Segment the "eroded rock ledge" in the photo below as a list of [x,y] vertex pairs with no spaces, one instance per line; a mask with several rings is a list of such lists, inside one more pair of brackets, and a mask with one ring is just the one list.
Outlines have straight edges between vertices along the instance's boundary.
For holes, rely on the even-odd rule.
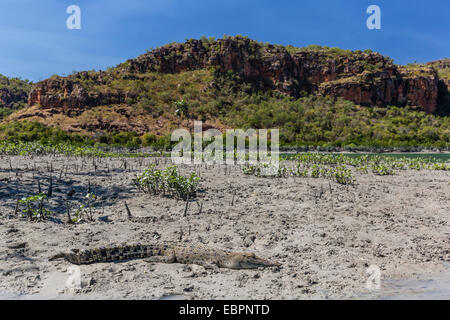
[[[402,106],[407,105],[416,106],[428,113],[436,113],[440,96],[445,88],[441,84],[446,83],[448,93],[448,83],[440,79],[433,64],[408,67],[395,65],[390,58],[371,52],[352,51],[319,47],[297,48],[266,44],[262,44],[244,37],[230,37],[213,41],[189,40],[184,43],[174,43],[153,50],[134,59],[129,60],[114,69],[121,78],[131,78],[135,75],[151,72],[170,73],[174,74],[186,71],[213,68],[219,73],[232,72],[239,75],[243,81],[250,83],[257,90],[274,90],[297,98],[303,93],[341,97],[362,105],[386,106],[391,105]],[[38,83],[30,93],[28,102],[29,106],[39,105],[43,108],[56,108],[65,111],[81,109],[102,105],[126,103],[129,96],[128,92],[104,93],[95,92],[79,84],[79,79],[88,80],[94,85],[108,85],[107,72],[102,71],[94,73],[82,72],[66,77],[56,77]]]

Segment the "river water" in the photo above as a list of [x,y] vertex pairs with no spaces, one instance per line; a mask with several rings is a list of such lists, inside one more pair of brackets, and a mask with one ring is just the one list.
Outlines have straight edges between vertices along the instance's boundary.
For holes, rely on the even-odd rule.
[[[382,280],[380,290],[369,290],[354,298],[358,299],[395,300],[450,300],[450,274],[437,278],[408,279],[386,280]],[[76,300],[87,299],[91,300],[98,299],[121,299],[121,297],[105,297],[94,295],[76,295],[74,296],[43,293],[27,295],[22,295],[11,293],[4,293],[0,292],[0,300]],[[185,299],[181,296],[166,296],[159,299],[162,300],[176,300]]]
[[381,288],[378,290],[369,291],[361,295],[358,299],[369,299],[392,300],[450,300],[450,275],[445,277],[433,278],[411,279],[382,280]]

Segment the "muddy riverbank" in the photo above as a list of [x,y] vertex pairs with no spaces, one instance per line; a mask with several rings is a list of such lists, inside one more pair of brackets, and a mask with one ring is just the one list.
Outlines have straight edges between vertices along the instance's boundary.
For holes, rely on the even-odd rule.
[[[366,289],[367,269],[371,264],[380,267],[382,287],[392,279],[438,278],[449,273],[450,249],[450,171],[407,170],[388,176],[355,173],[356,185],[348,186],[320,178],[265,178],[244,175],[239,167],[211,166],[182,166],[181,172],[197,172],[201,179],[197,200],[190,203],[185,217],[185,201],[140,193],[133,185],[131,180],[150,163],[157,163],[158,167],[168,166],[167,159],[90,159],[42,156],[38,157],[3,157],[0,162],[0,291],[6,295],[33,294],[56,298],[70,297],[136,299],[157,299],[179,295],[187,299],[308,299],[377,298],[376,293]],[[259,270],[211,270],[195,265],[148,263],[141,260],[134,260],[121,263],[103,263],[81,266],[82,289],[70,291],[66,286],[70,264],[64,261],[47,261],[52,254],[74,248],[90,248],[128,243],[153,243],[160,241],[171,241],[189,244],[200,244],[235,251],[253,252],[262,257],[280,262],[283,266]],[[18,198],[38,193],[39,184],[42,192],[46,192],[52,175],[52,195],[44,205],[53,213],[51,218],[42,222],[30,222],[14,213]],[[70,206],[72,214],[82,204],[89,189],[95,194],[94,221],[77,224],[66,224],[66,204]],[[144,222],[132,222],[126,217],[125,200],[134,216],[151,217]]]

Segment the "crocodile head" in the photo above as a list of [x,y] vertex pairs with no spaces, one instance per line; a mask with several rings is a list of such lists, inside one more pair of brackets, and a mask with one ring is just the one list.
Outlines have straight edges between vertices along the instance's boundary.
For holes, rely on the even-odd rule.
[[263,267],[280,266],[279,262],[271,262],[267,260],[261,258],[252,253],[230,253],[227,260],[223,262],[223,267],[234,269],[251,269]]

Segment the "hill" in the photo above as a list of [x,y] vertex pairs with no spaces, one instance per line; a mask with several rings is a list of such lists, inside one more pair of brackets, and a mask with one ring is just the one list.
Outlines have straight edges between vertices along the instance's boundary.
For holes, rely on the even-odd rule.
[[[450,141],[449,111],[448,86],[448,59],[423,65],[398,66],[389,58],[368,50],[363,52],[316,46],[301,48],[260,43],[242,36],[213,39],[188,40],[184,43],[172,43],[153,50],[105,71],[92,71],[78,72],[66,77],[55,76],[35,84],[29,95],[27,108],[16,112],[7,118],[0,127],[0,137],[17,139],[17,131],[5,133],[10,127],[23,128],[15,121],[36,121],[44,125],[61,129],[65,132],[91,136],[94,140],[108,143],[151,144],[180,126],[189,127],[194,119],[205,121],[205,128],[214,127],[221,129],[229,127],[280,128],[282,143],[292,145],[369,145],[390,146],[411,145],[448,146]],[[176,109],[185,111],[182,115],[176,113]]]

